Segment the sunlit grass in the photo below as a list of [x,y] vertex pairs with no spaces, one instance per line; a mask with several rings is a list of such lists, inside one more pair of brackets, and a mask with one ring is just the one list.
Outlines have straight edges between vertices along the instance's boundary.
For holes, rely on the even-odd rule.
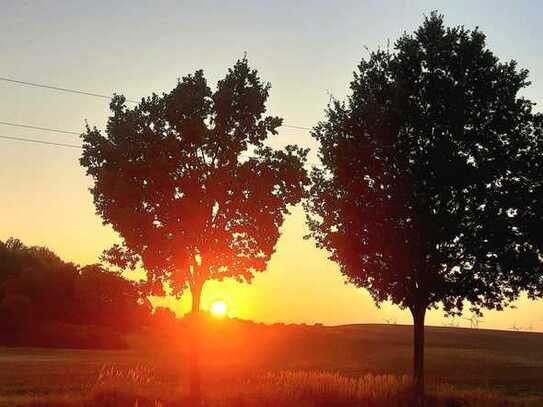
[[[399,326],[346,326],[342,327],[282,326],[260,326],[210,317],[202,343],[203,395],[208,407],[298,407],[397,406],[408,407],[411,394],[409,373],[411,360],[411,328]],[[155,329],[156,340],[146,337],[130,338],[132,350],[112,351],[22,348],[0,348],[0,406],[65,407],[82,406],[86,407],[149,406],[155,407],[188,406],[187,369],[187,342],[184,330]],[[542,368],[541,349],[542,338],[537,335],[443,328],[429,328],[427,332],[428,346],[427,371],[428,407],[498,406],[519,407],[543,406],[543,396],[540,385]]]
[[[204,405],[208,407],[341,407],[353,406],[376,407],[403,407],[411,405],[412,395],[411,382],[408,376],[380,375],[366,375],[356,378],[347,377],[336,373],[316,371],[282,371],[262,374],[250,379],[239,379],[238,385],[215,385],[204,390]],[[27,407],[72,407],[76,406],[95,407],[166,407],[176,405],[189,406],[187,390],[183,385],[174,385],[163,382],[151,368],[141,367],[122,369],[111,367],[103,367],[90,391],[85,394],[64,394],[37,396],[27,395],[12,397],[7,405],[17,405]],[[461,390],[449,385],[432,385],[428,392],[427,405],[431,407],[473,406],[484,407],[496,406],[527,407],[541,405],[541,399],[510,400],[494,391],[482,389]]]

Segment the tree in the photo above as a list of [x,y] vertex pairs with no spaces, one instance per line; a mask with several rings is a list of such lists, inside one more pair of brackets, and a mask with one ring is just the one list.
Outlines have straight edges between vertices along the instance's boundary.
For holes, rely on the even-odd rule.
[[537,126],[540,116],[532,112],[532,103],[517,94],[528,85],[527,71],[518,69],[514,61],[503,63],[486,47],[484,33],[462,27],[445,28],[441,15],[432,13],[412,35],[404,34],[390,50],[372,52],[367,60],[362,60],[350,86],[351,92],[346,102],[332,101],[327,110],[327,118],[313,129],[312,134],[320,142],[319,154],[323,166],[311,171],[312,186],[306,208],[310,233],[319,247],[327,249],[349,282],[368,289],[376,302],[389,301],[410,310],[414,320],[414,377],[419,403],[423,403],[424,323],[426,310],[441,305],[447,313],[460,313],[467,300],[475,312],[487,307],[501,309],[517,296],[541,270],[542,239],[541,226],[541,148],[543,139]]
[[113,272],[98,264],[94,264],[79,268],[77,277],[74,284],[75,313],[76,321],[84,323],[114,328],[118,331],[124,333],[130,332],[150,323],[152,312],[152,307],[149,301],[140,291],[139,283],[128,280],[118,273]]
[[145,299],[141,298],[141,290],[137,282],[127,280],[119,274],[110,271],[99,265],[80,266],[64,261],[53,252],[45,247],[27,246],[17,239],[10,238],[5,243],[0,241],[0,336],[0,342],[26,346],[34,345],[41,346],[112,347],[123,346],[124,342],[120,335],[140,329],[151,322],[151,304]]
[[256,70],[251,70],[245,58],[238,61],[219,82],[214,92],[209,88],[201,70],[182,78],[172,92],[145,98],[135,107],[127,108],[124,96],[115,96],[110,105],[112,113],[104,133],[88,126],[83,138],[84,142],[81,163],[95,182],[92,191],[97,212],[123,238],[123,244],[112,248],[106,257],[121,266],[133,267],[140,260],[146,271],[150,288],[160,291],[168,283],[174,295],[180,295],[186,287],[192,293],[192,313],[199,312],[201,291],[206,281],[233,278],[239,281],[250,281],[255,273],[264,270],[279,236],[279,230],[289,206],[300,202],[308,178],[303,165],[308,151],[289,144],[284,150],[275,150],[264,144],[269,135],[275,135],[282,122],[281,118],[264,115],[271,84],[261,82]]
[[[523,223],[522,230],[528,230],[529,232],[540,245],[543,240],[543,217],[541,213],[541,208],[543,208],[543,159],[543,114],[535,114],[534,123],[534,130],[533,141],[530,146],[530,149],[524,149],[519,156],[518,160],[524,171],[530,175],[524,177],[532,181],[528,190],[529,194],[518,195],[514,208],[519,208],[522,215],[520,219]],[[527,288],[528,297],[535,300],[543,298],[543,271],[540,267],[539,272],[528,274],[522,282]],[[539,249],[539,258],[543,260],[543,255]],[[539,157],[534,160],[534,157]]]
[[45,247],[34,246],[28,247],[17,239],[10,238],[4,243],[0,243],[0,275],[4,276],[0,281],[0,299],[10,297],[25,297],[29,302],[28,311],[36,324],[46,321],[65,320],[71,312],[72,308],[69,302],[73,297],[73,286],[77,275],[78,269],[76,265],[63,261],[53,252]]
[[235,64],[218,84],[215,93],[210,90],[201,70],[182,78],[172,92],[145,98],[135,107],[128,109],[124,96],[115,96],[110,105],[112,113],[105,132],[87,126],[81,163],[95,182],[92,191],[97,212],[106,224],[110,224],[123,239],[123,244],[114,247],[106,256],[123,266],[133,266],[139,259],[145,268],[150,287],[160,291],[165,283],[169,283],[175,294],[179,294],[188,286],[192,295],[192,311],[199,311],[201,290],[207,280],[231,278],[250,282],[254,272],[263,271],[273,251],[288,206],[299,203],[308,177],[303,167],[307,151],[295,146],[288,146],[282,151],[263,145],[269,134],[275,134],[282,121],[279,117],[264,116],[270,85],[261,83],[256,70],[251,70],[245,58]]

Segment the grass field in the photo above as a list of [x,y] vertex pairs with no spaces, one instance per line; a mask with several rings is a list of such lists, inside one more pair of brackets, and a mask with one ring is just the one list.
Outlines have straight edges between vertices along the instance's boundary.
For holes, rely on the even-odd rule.
[[[401,393],[411,367],[411,327],[391,325],[357,325],[333,327],[309,326],[254,326],[250,328],[218,321],[207,334],[203,361],[204,373],[204,390],[210,398],[238,400],[242,397],[254,398],[260,395],[237,394],[248,389],[270,392],[281,392],[279,383],[283,383],[287,397],[306,397],[310,389],[332,388],[344,393],[331,398],[366,397],[372,382],[387,383]],[[163,332],[152,341],[132,338],[133,349],[120,351],[58,350],[52,349],[0,348],[0,405],[10,406],[35,401],[35,406],[56,404],[38,404],[38,400],[82,400],[104,387],[132,385],[138,392],[163,394],[182,393],[185,380],[185,341],[182,334],[175,335]],[[439,327],[428,327],[427,332],[426,371],[429,387],[434,393],[460,394],[466,393],[491,395],[492,400],[524,400],[525,405],[543,405],[543,334]],[[471,405],[499,405],[480,403]]]

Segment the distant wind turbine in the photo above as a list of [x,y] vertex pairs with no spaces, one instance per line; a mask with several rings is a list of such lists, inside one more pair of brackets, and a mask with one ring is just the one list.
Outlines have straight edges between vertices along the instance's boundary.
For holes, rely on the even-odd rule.
[[444,324],[445,326],[454,327],[458,327],[460,326],[460,322],[456,317],[452,317],[448,323],[446,321]]
[[466,320],[470,322],[470,328],[480,329],[479,328],[479,323],[483,322],[485,321],[481,319],[475,314],[471,314],[473,315],[469,318],[463,318]]
[[389,325],[391,324],[396,325],[397,323],[397,319],[395,318],[384,318],[384,320],[388,326]]
[[516,325],[516,320],[511,327],[510,329],[517,332],[520,331],[521,328]]

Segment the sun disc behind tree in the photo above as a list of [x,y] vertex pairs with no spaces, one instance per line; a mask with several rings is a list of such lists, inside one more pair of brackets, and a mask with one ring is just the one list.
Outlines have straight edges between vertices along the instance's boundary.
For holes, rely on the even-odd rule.
[[212,303],[210,307],[210,311],[212,315],[218,318],[222,318],[226,316],[228,312],[228,304],[223,300],[217,300]]

